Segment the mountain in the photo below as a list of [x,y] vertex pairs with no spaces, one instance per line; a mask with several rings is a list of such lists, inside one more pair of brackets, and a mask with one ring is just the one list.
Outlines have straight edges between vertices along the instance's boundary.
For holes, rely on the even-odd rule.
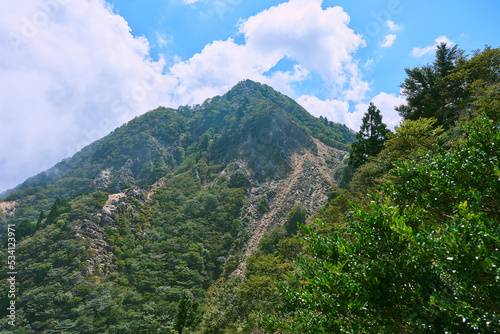
[[[245,274],[246,259],[256,250],[260,241],[272,228],[286,224],[288,214],[300,204],[311,215],[327,202],[348,156],[347,149],[356,137],[346,126],[315,118],[291,99],[267,86],[247,80],[241,82],[224,95],[212,98],[199,105],[174,109],[161,107],[136,118],[48,170],[25,181],[6,196],[0,204],[0,236],[5,240],[1,255],[7,257],[7,224],[15,224],[16,283],[19,290],[16,297],[16,327],[29,332],[82,332],[97,333],[170,332],[188,293],[193,300],[203,300],[206,290],[221,277]],[[6,315],[9,300],[5,292],[1,297],[2,328],[9,329]],[[7,279],[2,279],[0,287],[9,291]]]

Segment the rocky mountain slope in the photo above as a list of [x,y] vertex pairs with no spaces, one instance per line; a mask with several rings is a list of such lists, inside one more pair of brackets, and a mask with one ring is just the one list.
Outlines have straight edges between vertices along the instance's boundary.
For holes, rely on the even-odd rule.
[[[170,328],[183,290],[188,290],[196,298],[202,298],[204,290],[222,275],[244,274],[246,258],[255,250],[260,240],[271,228],[282,225],[293,207],[300,204],[311,214],[325,203],[347,155],[347,148],[354,138],[353,133],[345,126],[314,118],[292,100],[269,87],[250,81],[242,81],[224,96],[211,98],[202,105],[174,109],[159,108],[135,119],[47,171],[27,180],[0,202],[0,236],[5,237],[7,224],[16,224],[20,295],[18,305],[22,310],[19,322],[26,330],[43,331],[56,329],[60,326],[88,326],[88,332],[122,331],[124,325],[131,331],[145,331],[148,321],[137,321],[138,314],[152,317],[159,328]],[[60,289],[60,301],[42,300],[53,289]],[[144,310],[145,302],[155,303],[151,310]],[[3,310],[8,301],[4,294],[1,301]],[[41,303],[49,303],[44,311]]]

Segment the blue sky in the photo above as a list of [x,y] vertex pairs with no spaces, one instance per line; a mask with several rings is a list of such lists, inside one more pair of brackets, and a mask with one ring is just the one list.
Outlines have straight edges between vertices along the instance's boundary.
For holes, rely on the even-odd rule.
[[206,98],[224,93],[239,81],[248,78],[268,84],[295,99],[315,116],[321,115],[357,130],[369,102],[373,101],[382,111],[385,121],[392,129],[400,120],[393,107],[404,102],[398,87],[405,77],[404,69],[432,62],[436,43],[456,44],[467,52],[487,46],[500,47],[499,24],[500,3],[495,0],[472,1],[384,0],[293,0],[285,1],[267,0],[142,0],[26,0],[14,2],[0,1],[0,176],[0,191],[15,186],[28,177],[46,169],[133,118],[160,105],[176,108],[181,105],[202,103]]
[[[341,6],[350,18],[349,26],[366,41],[366,46],[358,49],[356,58],[363,63],[372,60],[373,66],[362,69],[365,79],[370,80],[372,93],[384,92],[399,93],[399,83],[404,79],[404,68],[416,66],[432,61],[433,52],[421,57],[410,56],[413,48],[433,45],[438,37],[445,36],[466,51],[481,48],[486,44],[497,46],[500,39],[498,35],[498,14],[500,7],[499,1],[452,1],[380,0],[342,1],[326,0],[322,2],[322,9],[335,6]],[[243,20],[286,1],[207,0],[194,2],[189,6],[183,1],[148,0],[139,3],[126,0],[111,0],[114,10],[128,21],[134,35],[147,37],[151,44],[151,56],[156,59],[160,55],[187,60],[212,41],[233,38],[240,43],[244,43],[244,38],[238,31],[238,24]],[[387,34],[397,35],[392,47],[380,48],[381,44]],[[401,28],[395,32],[389,32],[386,23],[389,19]],[[162,46],[158,41],[159,35],[168,43]],[[305,87],[316,87],[318,83],[314,83]],[[288,62],[289,68],[294,62]]]

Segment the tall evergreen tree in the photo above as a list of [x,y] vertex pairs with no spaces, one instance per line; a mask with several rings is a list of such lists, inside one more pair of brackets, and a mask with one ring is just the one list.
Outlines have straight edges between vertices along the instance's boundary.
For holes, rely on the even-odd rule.
[[42,222],[45,218],[45,214],[43,210],[40,213],[35,229],[35,230],[39,230],[42,226]]
[[349,165],[356,168],[366,163],[368,157],[377,155],[384,147],[388,130],[386,125],[382,121],[382,116],[379,109],[372,103],[370,103],[368,110],[363,118],[360,130],[356,135],[357,141],[352,145],[349,162]]
[[441,125],[450,126],[458,117],[457,111],[453,109],[449,109],[446,98],[446,85],[442,84],[445,77],[452,73],[455,68],[457,60],[463,57],[463,51],[456,46],[450,48],[445,42],[438,46],[435,57],[435,61],[431,65],[427,65],[410,69],[406,67],[405,71],[408,76],[401,85],[402,91],[402,95],[406,97],[408,103],[395,108],[403,118],[409,120],[416,120],[420,118],[429,118],[434,117],[438,120],[437,126]]
[[452,72],[455,67],[455,64],[458,58],[462,53],[458,48],[457,44],[451,48],[448,47],[446,43],[441,43],[437,48],[435,58],[435,60],[433,64],[433,68],[436,74],[440,77],[444,77]]

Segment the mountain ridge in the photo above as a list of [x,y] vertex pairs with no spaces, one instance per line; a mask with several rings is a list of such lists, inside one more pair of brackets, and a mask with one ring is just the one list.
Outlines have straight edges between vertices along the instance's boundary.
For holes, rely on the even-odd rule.
[[[286,224],[286,217],[295,206],[302,205],[310,215],[325,204],[348,155],[345,149],[353,137],[346,127],[318,120],[291,99],[267,86],[250,81],[242,81],[226,94],[206,100],[202,105],[180,107],[176,110],[160,107],[134,119],[45,172],[27,180],[0,202],[0,236],[6,236],[6,224],[15,224],[18,241],[19,280],[23,290],[19,305],[26,315],[19,321],[36,331],[52,329],[48,314],[61,320],[72,319],[72,308],[84,309],[82,317],[99,332],[118,324],[98,322],[107,316],[91,305],[106,305],[126,319],[122,321],[134,331],[141,322],[134,319],[134,312],[145,312],[139,305],[122,301],[122,305],[109,306],[102,298],[111,294],[134,294],[142,299],[154,301],[166,315],[157,321],[166,326],[173,321],[183,291],[187,289],[196,298],[201,298],[208,287],[222,277],[244,274],[247,259],[256,249],[261,239],[272,229]],[[67,312],[53,302],[46,313],[27,300],[36,295],[44,296],[43,291],[53,289],[58,283],[62,293],[72,297],[67,300]],[[4,295],[0,297],[1,306],[8,302]]]
[[[184,115],[190,117],[194,110],[200,110],[215,101],[227,98],[230,102],[234,100],[245,105],[244,97],[255,95],[264,95],[264,98],[272,98],[274,102],[279,98],[283,98],[286,102],[286,108],[280,110],[305,128],[307,133],[329,144],[345,150],[351,142],[355,140],[354,133],[345,126],[336,123],[330,122],[337,129],[341,129],[341,134],[336,134],[336,138],[343,140],[340,142],[327,136],[331,131],[329,127],[311,115],[303,108],[290,98],[274,90],[268,86],[259,84],[250,80],[244,80],[237,84],[228,92],[222,96],[218,96],[208,99],[201,105],[197,105],[192,108],[188,106],[182,106],[177,109],[159,107],[140,116],[135,117],[134,119],[112,131],[110,134],[92,143],[70,157],[63,160],[47,170],[29,178],[17,186],[3,193],[4,198],[9,198],[9,195],[17,191],[32,187],[42,186],[49,183],[57,181],[60,176],[69,171],[77,168],[91,154],[95,154],[95,150],[110,150],[109,146],[101,143],[111,140],[115,140],[112,138],[126,129],[135,128],[137,120],[151,119],[148,123],[148,127],[157,130],[156,118],[150,116],[154,114],[162,113],[166,115],[167,121],[171,121],[174,115]],[[179,120],[177,126],[185,129],[187,120]],[[175,131],[167,140],[173,140],[175,136],[180,137],[180,134]],[[312,123],[313,119],[315,122],[313,130],[303,123]],[[318,130],[322,130],[327,133],[325,134]],[[339,138],[344,135],[346,138]]]

